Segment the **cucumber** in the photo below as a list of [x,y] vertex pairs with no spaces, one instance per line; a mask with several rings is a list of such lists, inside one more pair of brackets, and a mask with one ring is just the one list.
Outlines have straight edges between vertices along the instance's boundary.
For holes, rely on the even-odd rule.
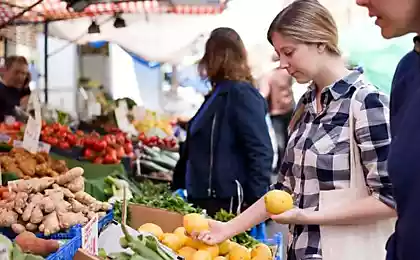
[[162,158],[154,157],[156,158],[152,158],[150,161],[157,164],[158,165],[168,169],[172,169],[171,170],[175,168],[176,164],[171,161],[165,160]]
[[180,158],[180,156],[178,152],[173,152],[165,150],[161,150],[163,151],[160,153],[171,158],[175,160],[176,161],[178,161]]
[[170,172],[170,169],[165,168],[151,161],[144,160],[140,160],[140,164],[141,164],[147,167],[152,169],[157,172]]
[[143,148],[147,156],[148,155],[154,157],[156,157],[160,155],[160,153],[149,147],[145,146],[143,146]]

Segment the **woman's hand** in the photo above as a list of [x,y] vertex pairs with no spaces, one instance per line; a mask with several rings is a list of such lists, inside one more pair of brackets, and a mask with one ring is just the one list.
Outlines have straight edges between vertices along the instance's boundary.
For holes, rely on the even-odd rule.
[[198,233],[193,233],[192,236],[193,238],[202,242],[209,245],[215,245],[220,243],[230,238],[230,231],[229,224],[227,223],[211,220],[209,220],[209,227],[210,227],[209,231],[205,231]]
[[270,215],[271,219],[279,224],[309,224],[311,221],[311,215],[309,211],[298,208],[294,208],[292,209],[287,211],[281,214],[277,215]]

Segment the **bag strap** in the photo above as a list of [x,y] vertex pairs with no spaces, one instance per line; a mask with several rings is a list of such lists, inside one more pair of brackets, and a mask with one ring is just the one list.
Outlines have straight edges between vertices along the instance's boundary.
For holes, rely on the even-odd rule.
[[349,110],[349,118],[350,150],[350,188],[358,188],[366,186],[363,170],[361,159],[361,157],[356,139],[355,112],[356,98],[357,94],[361,87],[356,87],[351,98]]

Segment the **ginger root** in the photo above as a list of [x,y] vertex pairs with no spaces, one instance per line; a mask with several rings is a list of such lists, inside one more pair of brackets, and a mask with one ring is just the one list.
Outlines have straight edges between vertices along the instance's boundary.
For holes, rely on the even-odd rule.
[[41,225],[39,226],[39,230],[44,233],[45,237],[58,232],[59,230],[60,232],[60,227],[58,218],[57,213],[58,212],[54,211],[53,212],[44,217],[44,218]]
[[56,183],[59,185],[63,185],[72,181],[77,178],[82,176],[84,172],[84,170],[80,167],[74,167],[65,173],[57,177],[56,178]]
[[86,218],[82,212],[74,213],[76,212],[57,212],[58,217],[61,229],[67,229],[77,224],[81,224],[83,225],[87,223],[88,222],[88,218]]
[[84,178],[80,176],[80,177],[77,178],[70,182],[65,185],[71,192],[75,193],[84,190]]

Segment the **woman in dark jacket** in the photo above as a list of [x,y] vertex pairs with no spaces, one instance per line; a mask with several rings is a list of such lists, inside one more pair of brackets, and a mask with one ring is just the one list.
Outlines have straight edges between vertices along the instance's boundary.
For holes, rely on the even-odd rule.
[[181,159],[175,172],[173,188],[187,188],[188,201],[206,210],[208,214],[212,216],[221,209],[237,212],[243,204],[250,205],[264,195],[270,184],[270,175],[273,157],[273,150],[265,118],[267,111],[267,106],[265,100],[254,86],[254,82],[248,64],[246,50],[240,37],[232,28],[218,28],[212,32],[206,44],[205,53],[198,67],[204,70],[213,87],[212,92],[188,124],[187,139],[183,149]]

